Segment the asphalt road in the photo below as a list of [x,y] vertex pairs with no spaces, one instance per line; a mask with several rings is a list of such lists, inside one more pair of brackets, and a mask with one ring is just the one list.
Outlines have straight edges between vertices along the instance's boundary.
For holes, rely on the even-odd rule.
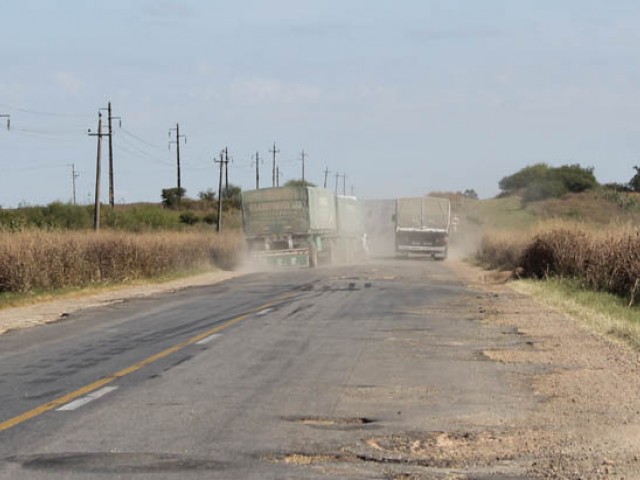
[[487,294],[467,288],[445,262],[385,260],[357,266],[286,272],[252,274],[209,287],[200,287],[83,311],[56,323],[0,336],[0,479],[170,478],[517,478],[503,461],[445,451],[443,446],[468,445],[479,429],[509,424],[535,405],[528,386],[516,380],[530,366],[490,362],[481,351],[526,343],[526,338],[516,332],[483,324],[477,300]]

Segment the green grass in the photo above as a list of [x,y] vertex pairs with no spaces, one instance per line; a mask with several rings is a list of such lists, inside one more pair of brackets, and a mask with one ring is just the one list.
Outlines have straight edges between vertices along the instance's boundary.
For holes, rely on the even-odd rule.
[[470,202],[465,206],[463,214],[469,222],[474,223],[485,228],[497,229],[518,228],[527,228],[535,224],[537,220],[537,215],[527,208],[523,208],[520,197],[516,196],[492,199]]
[[609,293],[585,290],[576,280],[558,279],[549,279],[544,281],[522,280],[512,283],[512,287],[517,291],[530,295],[548,305],[566,313],[597,333],[622,342],[640,351],[640,309],[636,307],[628,308],[628,301]]

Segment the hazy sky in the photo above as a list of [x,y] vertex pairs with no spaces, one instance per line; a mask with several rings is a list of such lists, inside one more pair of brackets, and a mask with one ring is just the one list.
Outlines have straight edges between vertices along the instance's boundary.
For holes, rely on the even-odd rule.
[[[322,169],[329,167],[331,189],[336,171],[346,172],[358,195],[367,198],[420,195],[429,191],[475,189],[484,197],[496,195],[498,179],[526,165],[543,161],[554,165],[571,162],[594,167],[599,181],[627,181],[640,151],[640,3],[636,0],[260,0],[214,1],[141,0],[2,0],[0,39],[0,114],[11,114],[12,131],[0,130],[0,205],[37,204],[71,199],[71,162],[79,172],[78,201],[88,202],[94,189],[96,142],[86,131],[96,128],[98,110],[110,101],[123,126],[114,132],[116,202],[159,201],[161,189],[176,184],[175,153],[167,149],[168,129],[178,122],[188,141],[182,148],[183,184],[190,196],[217,184],[217,171],[211,159],[226,145],[233,158],[229,180],[247,189],[255,186],[251,157],[257,150],[266,161],[271,144],[276,140],[284,179],[300,178],[300,150],[308,153],[306,173],[309,180],[322,184]],[[271,185],[270,160],[261,166],[262,186]],[[103,193],[107,192],[106,171],[103,167]]]

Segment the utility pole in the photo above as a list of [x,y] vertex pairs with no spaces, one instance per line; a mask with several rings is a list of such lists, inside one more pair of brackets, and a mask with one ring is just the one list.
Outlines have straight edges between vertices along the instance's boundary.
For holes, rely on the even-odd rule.
[[229,185],[228,178],[228,166],[229,160],[228,153],[228,149],[226,146],[224,150],[225,158],[225,195],[228,196],[228,189]]
[[260,179],[259,172],[259,167],[260,161],[259,156],[259,152],[256,152],[254,159],[256,170],[256,189],[260,189],[259,184]]
[[177,164],[177,179],[178,197],[179,201],[181,197],[181,171],[180,148],[180,138],[184,138],[184,142],[186,145],[187,140],[186,136],[180,134],[179,125],[180,124],[176,123],[176,128],[169,129],[169,138],[171,138],[171,134],[174,130],[176,133],[176,141],[169,141],[169,150],[172,144],[176,144]]
[[114,187],[114,179],[113,156],[113,149],[112,136],[113,138],[112,120],[116,119],[120,121],[120,127],[121,125],[121,117],[112,117],[112,111],[111,102],[108,102],[108,106],[106,109],[102,108],[101,111],[107,110],[108,114],[108,133],[105,135],[108,136],[109,141],[108,145],[109,155],[109,203],[112,208],[115,206]]
[[276,187],[279,187],[280,185],[280,179],[282,174],[279,169],[279,165],[277,168],[276,166]]
[[276,149],[276,144],[274,141],[273,148],[273,149],[269,151],[273,155],[272,174],[272,186],[275,187],[276,185],[276,154],[280,152],[280,150]]
[[338,192],[338,185],[340,174],[337,172],[336,171],[335,178],[335,193],[337,196]]
[[0,118],[5,118],[7,119],[6,123],[6,127],[9,132],[10,128],[10,115],[8,114],[0,114]]
[[342,175],[343,181],[343,196],[346,196],[346,181],[347,175],[345,174]]
[[76,179],[80,176],[79,174],[75,172],[75,164],[73,163],[68,165],[71,166],[72,178],[73,198],[73,205],[76,205]]
[[301,153],[302,169],[302,183],[304,187],[305,181],[305,158],[309,156],[308,155],[307,153],[306,155],[303,149]]
[[225,164],[224,150],[220,152],[220,161],[214,159],[214,163],[220,163],[219,179],[218,202],[218,215],[217,230],[218,234],[221,230],[222,218],[222,207],[223,197],[222,193],[224,164]]
[[351,195],[352,197],[356,195],[354,195],[355,189],[353,183],[350,188],[351,188]]
[[93,133],[89,130],[88,136],[97,136],[97,148],[96,171],[95,195],[94,212],[94,230],[97,231],[100,229],[100,190],[101,168],[101,147],[103,134],[102,131],[102,115],[99,110],[98,117],[99,115],[97,133]]
[[328,174],[330,173],[328,167],[326,167],[324,171],[324,185],[323,183],[324,188],[328,188],[327,187]]

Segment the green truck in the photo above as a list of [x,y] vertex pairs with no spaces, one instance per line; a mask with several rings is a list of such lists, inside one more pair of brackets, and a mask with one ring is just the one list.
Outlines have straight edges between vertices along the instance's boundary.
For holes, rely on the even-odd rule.
[[245,191],[242,195],[242,212],[244,231],[252,260],[258,264],[277,267],[314,267],[321,261],[331,256],[331,245],[338,233],[337,209],[335,195],[330,190],[314,187],[291,186]]
[[395,224],[395,240],[396,256],[430,256],[435,259],[444,260],[448,254],[448,247],[451,210],[450,202],[447,198],[425,197],[416,197],[414,198],[397,198],[396,203],[396,211],[393,217]]

